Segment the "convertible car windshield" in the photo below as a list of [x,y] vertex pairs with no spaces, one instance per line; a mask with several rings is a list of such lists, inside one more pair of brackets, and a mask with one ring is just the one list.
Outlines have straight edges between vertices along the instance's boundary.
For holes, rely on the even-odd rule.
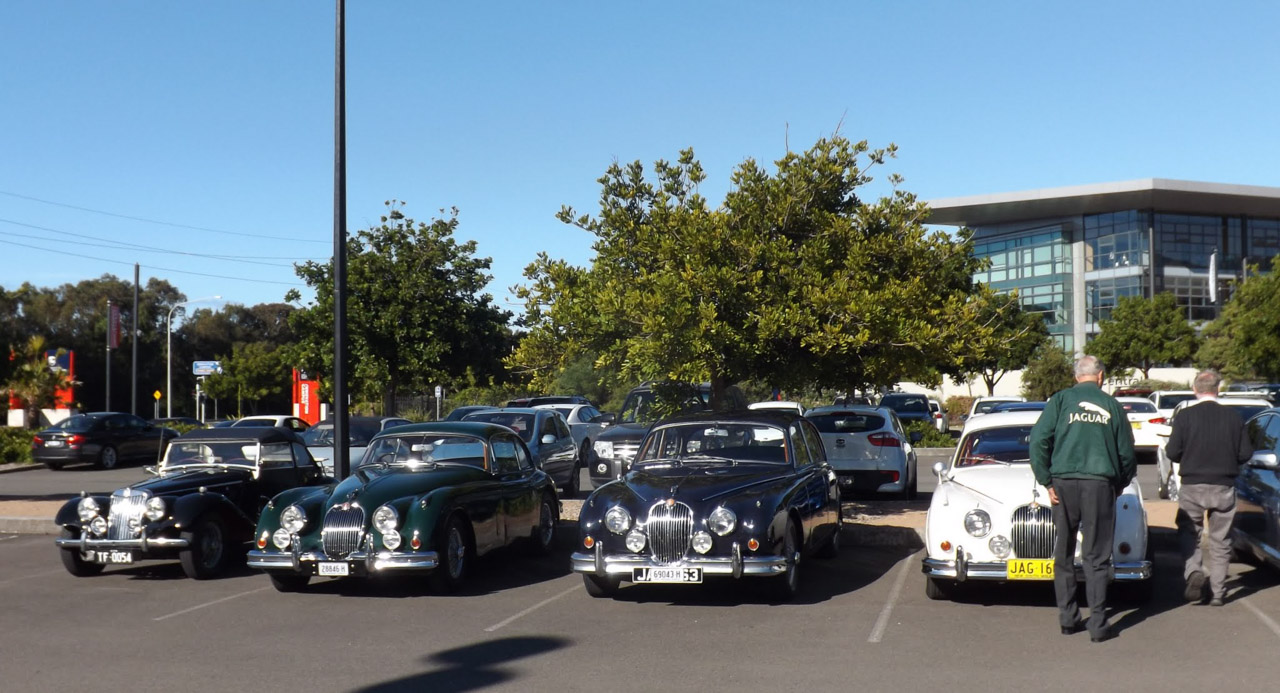
[[688,423],[657,428],[651,432],[637,458],[637,463],[670,461],[691,462],[759,462],[783,464],[787,462],[784,430],[774,426],[755,423]]
[[259,454],[267,461],[283,456],[285,461],[292,461],[292,455],[288,444],[267,444],[260,447],[258,441],[250,440],[207,442],[192,441],[188,442],[174,441],[168,449],[164,464],[166,468],[191,465],[216,464],[255,467]]
[[964,438],[959,448],[955,463],[955,467],[969,467],[987,464],[1029,464],[1029,438],[1032,426],[1011,426],[974,431]]
[[420,466],[427,469],[434,463],[453,463],[485,468],[485,447],[482,440],[473,436],[418,434],[413,435],[383,437],[377,440],[367,449],[360,466],[401,465],[412,468]]

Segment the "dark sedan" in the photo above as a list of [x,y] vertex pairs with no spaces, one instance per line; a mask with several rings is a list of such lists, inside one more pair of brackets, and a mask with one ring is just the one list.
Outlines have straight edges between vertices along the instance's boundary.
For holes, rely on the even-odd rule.
[[672,418],[655,424],[644,439],[628,474],[599,488],[584,502],[579,521],[580,534],[577,551],[571,557],[571,569],[582,574],[589,595],[599,597],[612,595],[622,582],[696,584],[708,577],[734,578],[749,577],[769,580],[775,598],[791,599],[798,590],[803,556],[833,557],[838,552],[841,512],[835,475],[827,463],[821,437],[812,423],[793,413],[762,410],[732,413],[703,413]]
[[98,412],[72,416],[38,433],[33,437],[31,451],[33,460],[52,470],[61,469],[65,464],[90,463],[109,470],[126,461],[156,461],[161,458],[169,441],[179,435],[177,431],[151,424],[133,414],[112,412]]
[[284,428],[251,427],[197,430],[173,440],[162,464],[153,470],[155,477],[105,495],[87,495],[67,501],[55,518],[63,530],[56,542],[67,570],[78,577],[99,574],[106,565],[129,565],[143,559],[179,559],[186,576],[201,579],[218,576],[244,557],[258,514],[272,496],[292,487],[330,482],[321,472],[296,434]]
[[880,399],[878,406],[892,410],[904,425],[908,425],[913,422],[921,422],[933,426],[934,422],[933,415],[929,405],[929,399],[925,395],[909,393],[895,393],[887,393]]

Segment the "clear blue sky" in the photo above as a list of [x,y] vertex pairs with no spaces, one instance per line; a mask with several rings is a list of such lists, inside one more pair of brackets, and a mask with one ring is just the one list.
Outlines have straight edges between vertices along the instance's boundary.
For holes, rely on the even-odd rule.
[[[347,7],[348,228],[375,226],[385,199],[404,199],[406,214],[425,221],[443,208],[460,208],[460,238],[477,240],[479,254],[494,258],[491,291],[502,303],[538,250],[581,264],[589,262],[591,237],[553,218],[562,204],[595,211],[600,173],[613,161],[669,159],[692,145],[710,174],[703,191],[714,203],[722,199],[732,167],[747,158],[773,162],[788,146],[802,150],[843,122],[843,134],[878,145],[897,142],[901,155],[891,165],[923,199],[1154,177],[1279,186],[1277,6],[1263,3],[1075,3],[835,2],[439,2],[352,0]],[[289,261],[331,255],[333,230],[333,2],[321,0],[120,1],[6,0],[0,8],[0,286],[53,286],[110,273],[128,279],[137,260],[144,276],[166,277],[191,299],[216,294],[244,305],[279,300],[297,280]],[[259,258],[260,264],[150,251],[143,248]],[[162,225],[95,212],[167,222]]]

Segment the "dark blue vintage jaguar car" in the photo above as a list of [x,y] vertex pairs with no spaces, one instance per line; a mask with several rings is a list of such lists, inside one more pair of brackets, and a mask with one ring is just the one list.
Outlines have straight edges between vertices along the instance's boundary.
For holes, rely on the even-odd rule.
[[628,474],[599,488],[583,503],[578,549],[571,557],[572,570],[581,573],[590,596],[612,596],[622,582],[696,584],[713,577],[733,578],[754,577],[768,580],[775,599],[790,599],[798,591],[802,559],[807,556],[832,557],[838,553],[841,514],[836,477],[827,463],[821,438],[812,423],[796,414],[768,410],[730,413],[705,412],[672,418],[655,424],[643,440]]

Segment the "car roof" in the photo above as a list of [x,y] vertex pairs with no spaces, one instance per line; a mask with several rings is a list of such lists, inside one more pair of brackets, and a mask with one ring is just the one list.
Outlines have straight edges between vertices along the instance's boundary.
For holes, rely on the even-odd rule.
[[965,425],[961,435],[966,435],[975,431],[984,430],[993,428],[1034,425],[1041,415],[1042,411],[1019,411],[1017,412],[999,412],[991,413],[969,419]]
[[552,411],[549,407],[496,407],[494,408],[477,411],[472,413],[481,414],[508,413],[537,414],[541,412]]
[[1115,399],[1119,402],[1123,402],[1142,403],[1151,404],[1151,400],[1147,397],[1131,396],[1120,396]]
[[185,442],[250,440],[262,443],[294,442],[301,443],[301,438],[292,430],[282,427],[220,427],[218,428],[196,429],[180,436],[173,441],[185,443]]
[[373,439],[419,433],[430,433],[468,435],[480,437],[487,437],[498,432],[509,433],[513,432],[508,427],[487,422],[471,421],[438,421],[423,423],[414,423],[398,426],[380,433]]
[[1271,401],[1261,398],[1232,396],[1228,397],[1220,397],[1215,400],[1220,404],[1228,406],[1260,406],[1270,408],[1275,406]]
[[[348,422],[371,423],[379,423],[390,420],[408,420],[407,417],[395,416],[386,416],[382,417],[374,416],[348,416]],[[331,417],[318,422],[316,426],[327,425],[333,425],[335,420]]]
[[776,409],[760,409],[717,412],[713,411],[703,411],[673,416],[661,420],[654,426],[686,423],[717,422],[734,422],[772,424],[770,425],[788,424],[803,417],[793,411]]
[[825,405],[827,406],[817,407],[806,412],[806,416],[819,415],[849,413],[856,414],[874,414],[886,417],[889,415],[889,409],[872,405]]

